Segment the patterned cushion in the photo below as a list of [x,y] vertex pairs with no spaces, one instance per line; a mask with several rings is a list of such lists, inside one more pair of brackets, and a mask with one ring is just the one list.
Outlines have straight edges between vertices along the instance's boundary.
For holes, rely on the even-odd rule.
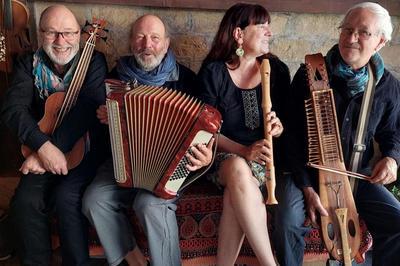
[[[216,261],[217,241],[217,230],[222,208],[222,191],[218,190],[213,184],[204,179],[196,182],[187,189],[180,198],[178,202],[178,207],[176,212],[180,236],[180,244],[182,259],[184,265],[215,265]],[[305,237],[306,246],[304,257],[304,261],[308,262],[319,261],[325,261],[329,258],[328,253],[324,246],[318,230],[313,228]],[[259,265],[248,242],[244,241],[237,263],[248,265]],[[362,239],[359,254],[355,259],[359,264],[364,261],[363,255],[372,245],[372,238],[366,228],[365,223],[361,221],[362,231]],[[146,238],[142,228],[137,221],[133,213],[129,213],[131,218],[138,244],[148,256],[148,252]],[[103,251],[93,228],[91,230],[90,251],[92,257],[102,256]]]

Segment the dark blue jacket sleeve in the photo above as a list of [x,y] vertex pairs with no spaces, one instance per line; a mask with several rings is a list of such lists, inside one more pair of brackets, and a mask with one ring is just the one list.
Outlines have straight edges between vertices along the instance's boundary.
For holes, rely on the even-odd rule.
[[[390,84],[385,88],[385,100],[381,104],[385,106],[385,111],[377,127],[376,132],[374,137],[378,144],[383,157],[390,157],[396,160],[398,166],[400,163],[400,103],[399,99],[400,95],[400,81],[396,79],[393,75],[386,71],[380,83],[384,81],[385,84]],[[380,86],[379,82],[377,86]]]
[[1,117],[7,127],[9,127],[17,136],[21,143],[26,145],[35,150],[39,149],[46,141],[50,140],[50,137],[41,132],[39,128],[38,123],[43,114],[44,108],[44,100],[40,99],[33,83],[32,68],[32,53],[19,57],[14,61],[13,73],[11,81],[2,104]]

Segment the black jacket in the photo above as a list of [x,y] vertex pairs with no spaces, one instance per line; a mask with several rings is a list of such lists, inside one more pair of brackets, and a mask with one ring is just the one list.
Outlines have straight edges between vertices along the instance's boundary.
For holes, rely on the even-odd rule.
[[[389,72],[386,70],[376,87],[372,107],[369,116],[368,126],[364,143],[366,147],[361,164],[359,172],[367,175],[371,175],[371,168],[368,163],[374,155],[373,139],[377,142],[383,157],[390,157],[396,160],[398,166],[400,162],[400,82]],[[309,98],[309,89],[307,85],[305,65],[302,65],[296,74],[291,85],[291,113],[289,126],[290,138],[289,138],[291,149],[289,162],[291,162],[296,184],[300,187],[310,186],[315,185],[315,179],[311,178],[317,172],[307,168],[306,164],[308,160],[307,145],[307,130],[305,115],[304,100]],[[333,90],[340,132],[341,141],[344,158],[347,169],[348,169],[351,157],[362,100],[363,92],[360,93],[349,99],[344,90],[347,90],[345,81],[333,75],[330,79],[330,85]]]
[[52,136],[48,136],[41,132],[38,126],[39,120],[43,117],[46,99],[41,99],[39,95],[39,91],[34,84],[34,78],[32,73],[33,67],[33,53],[27,54],[18,58],[15,63],[13,75],[11,83],[6,93],[1,112],[1,117],[6,125],[17,135],[21,143],[26,145],[36,152],[48,139],[62,151],[66,152],[70,150],[75,142],[88,131],[90,132],[91,150],[96,151],[103,140],[100,132],[105,129],[99,123],[95,113],[98,106],[105,103],[105,92],[104,81],[107,71],[107,66],[104,55],[94,51],[88,70],[75,106],[71,110],[57,129]]

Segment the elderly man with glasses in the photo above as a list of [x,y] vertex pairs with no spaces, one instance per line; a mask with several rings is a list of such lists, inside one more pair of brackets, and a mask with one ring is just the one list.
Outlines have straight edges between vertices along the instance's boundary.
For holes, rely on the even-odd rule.
[[[366,86],[370,78],[367,65],[371,66],[376,85],[371,109],[367,117],[368,123],[364,140],[365,150],[357,172],[370,176],[368,180],[360,180],[354,197],[359,217],[364,220],[373,238],[373,265],[399,265],[400,259],[400,204],[384,186],[395,181],[397,177],[397,170],[400,158],[400,82],[384,67],[384,63],[378,52],[391,38],[392,28],[390,16],[386,9],[375,3],[365,2],[356,5],[349,9],[341,24],[339,42],[330,49],[325,57],[329,80],[334,95],[341,141],[345,164],[349,167],[353,150],[361,104]],[[302,265],[305,244],[303,238],[308,229],[303,226],[306,212],[314,225],[317,221],[317,215],[326,216],[328,211],[322,206],[320,198],[316,191],[317,177],[307,166],[307,136],[304,101],[309,93],[306,77],[306,67],[302,65],[292,81],[291,122],[285,127],[289,129],[292,150],[288,151],[290,154],[294,179],[277,180],[277,196],[279,203],[276,219],[278,219],[274,234],[274,244],[280,265]],[[369,163],[374,154],[373,139],[378,143],[381,155],[377,163],[370,165]]]
[[[38,123],[45,113],[45,104],[49,96],[56,92],[67,91],[77,67],[80,56],[80,27],[74,15],[65,6],[55,5],[44,10],[40,18],[40,38],[42,45],[37,51],[17,58],[14,69],[12,82],[7,92],[1,113],[2,120],[15,132],[22,143],[35,152],[26,157],[20,169],[22,176],[11,203],[10,217],[15,228],[17,252],[22,265],[51,265],[51,246],[49,213],[55,211],[61,243],[62,265],[89,265],[87,232],[87,222],[81,211],[81,198],[84,190],[94,175],[100,155],[98,150],[102,126],[96,118],[96,108],[105,102],[104,79],[108,70],[103,54],[95,52],[92,57],[76,103],[51,136],[44,134],[39,128]],[[70,150],[75,142],[87,133],[88,131],[90,140],[86,142],[88,148],[82,161],[77,167],[69,170],[64,153]]]

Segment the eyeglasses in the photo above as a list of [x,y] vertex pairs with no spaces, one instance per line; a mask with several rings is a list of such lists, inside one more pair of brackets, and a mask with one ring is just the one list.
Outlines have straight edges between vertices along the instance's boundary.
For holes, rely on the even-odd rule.
[[348,27],[339,27],[339,29],[341,32],[341,34],[343,34],[347,36],[352,36],[354,33],[356,37],[356,38],[362,40],[368,40],[373,34],[370,32],[366,30],[358,30]]
[[65,40],[70,40],[74,39],[79,32],[79,31],[72,32],[72,31],[59,32],[55,31],[46,31],[42,30],[43,33],[45,38],[49,40],[54,40],[58,38],[60,34]]

